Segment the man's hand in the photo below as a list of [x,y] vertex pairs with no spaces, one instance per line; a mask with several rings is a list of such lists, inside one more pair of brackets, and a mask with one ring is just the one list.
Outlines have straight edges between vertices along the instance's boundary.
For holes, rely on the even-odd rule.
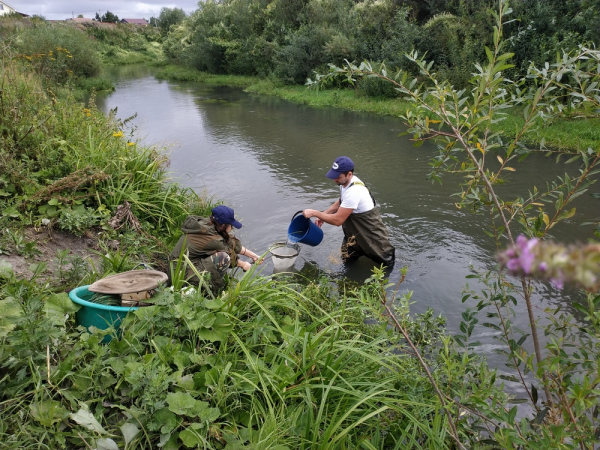
[[316,214],[318,211],[311,209],[307,209],[303,211],[303,214],[305,218],[310,219],[310,218],[315,216],[315,212]]
[[239,261],[238,266],[242,268],[245,272],[249,270],[251,268],[251,264],[247,262],[243,261]]
[[320,229],[325,222],[324,221],[320,219],[316,219],[315,223]]

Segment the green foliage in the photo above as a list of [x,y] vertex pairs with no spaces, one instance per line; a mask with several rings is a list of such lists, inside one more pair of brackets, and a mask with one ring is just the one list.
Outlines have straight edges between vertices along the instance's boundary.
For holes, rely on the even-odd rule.
[[24,60],[28,63],[39,73],[55,82],[65,83],[72,77],[83,77],[88,78],[97,76],[100,72],[101,63],[96,47],[93,41],[85,38],[79,30],[67,25],[39,23],[32,27],[26,28],[19,33],[16,45]]
[[40,80],[26,75],[10,54],[6,53],[3,58],[0,75],[5,86],[0,107],[0,153],[1,157],[0,202],[3,207],[3,215],[16,218],[28,215],[32,221],[43,218],[56,219],[61,228],[80,234],[90,227],[100,225],[109,213],[126,200],[130,202],[132,211],[147,229],[170,235],[177,232],[180,221],[192,210],[205,207],[194,192],[166,182],[166,158],[126,140],[123,132],[124,124],[101,114],[94,108],[93,101],[89,108],[82,108],[67,92],[62,99],[46,92]]
[[157,24],[160,28],[162,32],[166,34],[173,25],[178,25],[186,18],[186,14],[183,9],[179,8],[171,8],[163,7],[160,12],[157,22]]
[[101,16],[97,12],[95,18],[97,21],[104,22],[112,23],[116,23],[120,22],[118,16],[107,10],[105,14]]
[[[217,1],[202,2],[197,11],[184,19],[180,12],[175,25],[169,19],[165,41],[165,53],[174,62],[212,73],[270,76],[274,75],[285,82],[301,84],[311,73],[328,63],[341,64],[346,60],[353,62],[365,60],[385,61],[388,67],[415,70],[403,55],[414,50],[427,55],[440,79],[448,80],[456,87],[466,87],[471,79],[473,63],[483,63],[486,59],[485,46],[492,46],[494,18],[490,12],[498,7],[495,0],[433,0],[425,2],[385,0],[342,1],[336,0],[309,0],[293,2],[283,0]],[[515,21],[505,28],[506,42],[502,45],[517,55],[515,72],[525,74],[530,61],[540,63],[554,58],[555,53],[574,49],[578,44],[596,42],[600,11],[595,0],[560,2],[536,1],[515,3]],[[176,9],[164,8],[165,13],[174,14]]]
[[[108,330],[74,328],[72,316],[77,307],[62,295],[49,295],[45,288],[30,282],[11,279],[0,283],[0,299],[6,313],[0,322],[0,368],[6,376],[0,399],[0,436],[9,449],[42,444],[61,448],[86,442],[93,445],[155,447],[162,443],[171,448],[202,446],[216,449],[246,447],[337,449],[369,444],[368,448],[398,448],[409,439],[414,449],[451,449],[444,427],[445,419],[417,367],[408,355],[391,351],[389,339],[393,336],[383,327],[364,325],[364,311],[379,301],[377,290],[369,286],[336,302],[314,303],[313,299],[329,297],[329,283],[305,289],[286,280],[280,282],[247,274],[216,300],[192,291],[161,290],[154,306],[141,308],[127,316],[121,325],[122,337],[104,346],[100,342]],[[423,336],[429,344],[440,338],[438,330]],[[394,339],[394,347],[404,345]]]
[[101,211],[94,210],[93,208],[87,208],[82,205],[77,205],[73,208],[66,208],[62,210],[58,218],[57,223],[60,229],[70,232],[80,237],[86,230],[99,225],[104,221],[108,219],[105,208],[103,215]]

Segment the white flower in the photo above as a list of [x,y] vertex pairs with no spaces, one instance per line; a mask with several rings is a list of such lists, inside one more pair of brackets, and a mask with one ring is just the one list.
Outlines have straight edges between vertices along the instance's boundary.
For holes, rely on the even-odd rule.
[[42,225],[47,226],[49,225],[51,221],[47,218],[43,218],[41,221]]

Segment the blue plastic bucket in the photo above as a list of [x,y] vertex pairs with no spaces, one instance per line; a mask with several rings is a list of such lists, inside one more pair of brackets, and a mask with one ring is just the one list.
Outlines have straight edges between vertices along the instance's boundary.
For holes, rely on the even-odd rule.
[[[104,330],[112,326],[118,332],[121,323],[129,311],[137,310],[139,307],[108,306],[87,301],[95,294],[88,290],[89,285],[74,288],[69,294],[70,299],[81,306],[76,315],[76,319],[77,325],[81,325],[89,329],[92,326]],[[107,343],[111,341],[112,336],[106,335],[101,343]]]
[[323,238],[323,231],[313,222],[302,215],[302,211],[298,211],[293,217],[288,229],[288,241],[296,243],[300,243],[312,246],[316,246],[320,244]]

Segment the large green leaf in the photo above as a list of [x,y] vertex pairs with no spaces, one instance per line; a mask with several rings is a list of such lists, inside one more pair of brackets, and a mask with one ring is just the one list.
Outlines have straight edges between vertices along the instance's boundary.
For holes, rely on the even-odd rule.
[[134,424],[130,423],[124,423],[120,428],[123,434],[123,435],[126,445],[130,443],[136,436],[139,432],[140,431],[138,427]]
[[68,317],[79,310],[80,306],[72,301],[66,293],[52,294],[46,301],[44,305],[44,311],[48,319],[55,325],[64,326]]
[[0,279],[12,279],[14,275],[14,271],[12,265],[7,261],[0,261]]
[[169,410],[178,415],[189,415],[190,411],[192,411],[197,401],[189,393],[179,392],[174,393],[169,393],[166,399],[169,406]]
[[92,414],[86,409],[82,407],[78,412],[70,415],[72,420],[88,429],[96,432],[102,435],[107,434],[106,430],[105,430]]
[[190,330],[195,331],[204,328],[204,329],[212,327],[215,322],[216,318],[215,314],[209,311],[205,310],[198,310],[192,320],[187,321],[187,324]]
[[0,300],[0,311],[2,312],[0,316],[0,338],[6,337],[16,326],[14,320],[22,315],[22,309],[18,301],[11,297],[9,297],[3,300]]
[[190,448],[197,447],[204,447],[204,441],[200,433],[200,429],[202,428],[202,424],[194,423],[184,430],[180,432],[179,437],[182,441],[186,447]]
[[47,400],[38,403],[38,402],[30,404],[29,407],[31,414],[35,420],[45,427],[50,427],[54,424],[60,422],[69,416],[69,412],[62,406],[60,402],[52,400]]
[[229,318],[223,313],[216,313],[214,321],[210,327],[198,330],[197,333],[199,338],[213,342],[218,341],[224,341],[228,336],[233,327],[233,326]]
[[167,402],[169,406],[169,410],[178,415],[183,415],[191,417],[198,417],[202,421],[214,422],[220,416],[220,410],[217,408],[210,408],[208,403],[194,399],[189,393],[178,392],[176,393],[169,393],[167,396]]
[[119,448],[115,441],[109,438],[103,438],[97,440],[97,450],[119,450]]
[[164,435],[171,433],[178,425],[178,421],[176,415],[171,411],[167,408],[163,408],[156,411],[153,416],[153,422],[159,426],[155,428],[160,427],[160,432]]

